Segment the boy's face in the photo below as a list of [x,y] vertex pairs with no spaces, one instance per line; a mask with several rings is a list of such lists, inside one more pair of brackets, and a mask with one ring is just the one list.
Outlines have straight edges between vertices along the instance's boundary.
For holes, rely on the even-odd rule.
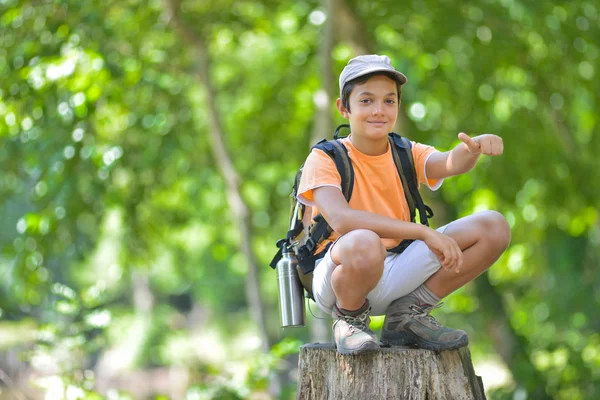
[[383,75],[375,75],[367,81],[354,87],[349,98],[350,112],[341,104],[341,100],[338,100],[338,108],[343,117],[349,119],[351,130],[353,135],[358,135],[373,140],[377,140],[383,138],[387,138],[388,133],[392,131],[396,121],[398,113],[398,95],[396,83],[395,81]]

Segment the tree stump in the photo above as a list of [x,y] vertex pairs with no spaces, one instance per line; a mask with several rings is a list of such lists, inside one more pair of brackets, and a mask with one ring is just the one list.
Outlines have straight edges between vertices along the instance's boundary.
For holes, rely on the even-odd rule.
[[485,400],[485,395],[481,378],[475,374],[469,349],[465,347],[455,350],[438,352],[404,347],[384,347],[376,352],[357,355],[340,355],[332,344],[315,343],[302,346],[300,350],[299,361],[297,400],[332,400],[377,399],[395,400],[406,399],[431,400],[435,399],[448,400],[468,399]]

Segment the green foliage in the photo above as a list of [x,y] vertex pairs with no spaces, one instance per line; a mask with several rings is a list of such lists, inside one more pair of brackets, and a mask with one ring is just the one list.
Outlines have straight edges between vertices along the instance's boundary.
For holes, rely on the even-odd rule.
[[[308,151],[315,116],[314,95],[322,86],[318,48],[323,32],[321,3],[313,1],[260,1],[180,2],[184,22],[205,41],[211,62],[210,79],[216,93],[209,99],[198,77],[197,49],[186,44],[170,20],[164,2],[67,0],[39,3],[9,0],[0,2],[0,216],[0,346],[22,345],[31,360],[51,359],[60,366],[58,374],[45,383],[46,391],[74,389],[93,399],[95,361],[108,351],[131,345],[126,369],[183,365],[193,377],[186,397],[234,399],[265,392],[274,374],[303,341],[311,340],[304,329],[260,355],[247,306],[246,283],[249,262],[240,248],[239,230],[228,202],[227,186],[211,148],[209,107],[215,104],[222,123],[225,143],[239,175],[241,195],[249,207],[252,248],[261,266],[262,291],[271,337],[278,331],[276,279],[267,265],[275,250],[274,243],[286,229],[290,183]],[[447,298],[443,318],[468,330],[478,360],[505,351],[511,381],[488,394],[492,399],[547,396],[568,399],[595,398],[600,392],[600,284],[596,267],[600,261],[599,176],[598,96],[599,8],[593,2],[466,2],[459,4],[434,1],[404,2],[345,0],[361,36],[372,52],[388,54],[410,80],[403,90],[401,134],[445,150],[458,143],[457,132],[493,132],[504,138],[505,156],[481,161],[472,173],[448,180],[439,192],[427,195],[436,212],[435,225],[481,210],[497,209],[507,217],[512,229],[512,245],[485,277]],[[332,54],[335,75],[354,53],[356,38],[339,37]],[[489,319],[507,313],[507,328],[517,336],[498,335]],[[230,386],[227,360],[244,364],[239,384]],[[212,352],[202,345],[216,337]],[[130,396],[116,391],[111,399]],[[509,351],[498,344],[511,341]],[[34,332],[34,345],[26,332]]]

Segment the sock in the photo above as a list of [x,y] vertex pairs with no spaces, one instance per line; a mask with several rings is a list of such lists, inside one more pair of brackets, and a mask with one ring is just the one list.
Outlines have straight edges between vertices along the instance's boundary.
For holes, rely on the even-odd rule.
[[441,299],[433,293],[423,284],[419,286],[419,287],[409,294],[417,298],[421,304],[437,305]]
[[349,316],[356,316],[361,314],[369,308],[369,304],[368,299],[365,299],[365,301],[363,304],[359,309],[355,310],[347,310],[340,307],[336,301],[335,307],[341,314]]

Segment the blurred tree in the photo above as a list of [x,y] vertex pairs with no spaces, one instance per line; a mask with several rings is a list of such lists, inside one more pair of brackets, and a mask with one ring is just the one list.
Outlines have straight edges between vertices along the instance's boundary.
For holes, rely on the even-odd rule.
[[[494,398],[511,398],[517,393],[566,399],[596,398],[600,392],[600,281],[596,272],[600,257],[600,221],[598,211],[598,109],[599,9],[594,2],[519,3],[514,1],[449,3],[433,1],[403,3],[347,0],[179,2],[172,10],[194,36],[193,43],[182,39],[162,2],[67,0],[44,2],[3,0],[0,7],[0,222],[0,313],[4,322],[34,318],[46,334],[48,350],[81,348],[81,360],[70,369],[118,364],[125,368],[182,365],[192,371],[192,379],[207,383],[212,371],[222,371],[225,359],[238,361],[255,357],[279,337],[276,279],[267,265],[275,249],[273,243],[286,230],[290,185],[314,138],[331,136],[325,124],[343,122],[318,93],[336,94],[334,78],[351,56],[367,52],[386,53],[410,79],[403,91],[401,134],[445,150],[457,143],[456,133],[494,132],[505,139],[505,156],[481,160],[474,172],[447,181],[439,192],[429,194],[439,225],[475,211],[493,208],[504,213],[512,226],[513,244],[486,276],[446,299],[447,321],[469,330],[476,359],[498,354],[510,369],[514,383],[489,395]],[[248,377],[252,390],[265,390],[262,370],[277,367],[270,354]],[[311,332],[302,329],[288,334],[306,341]],[[93,336],[95,345],[78,347],[81,339]],[[198,56],[197,38],[202,38],[205,59]],[[111,357],[134,342],[115,364]],[[227,151],[228,157],[214,153],[215,143]]]

